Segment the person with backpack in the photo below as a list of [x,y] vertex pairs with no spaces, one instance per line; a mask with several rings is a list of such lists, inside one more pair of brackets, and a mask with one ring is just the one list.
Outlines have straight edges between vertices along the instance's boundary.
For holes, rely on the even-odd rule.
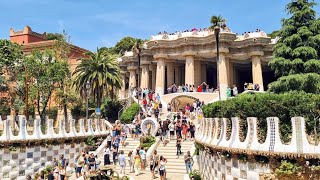
[[158,165],[159,157],[157,154],[157,152],[155,149],[153,155],[151,155],[150,160],[150,169],[152,177],[153,178],[155,179],[156,178],[155,175],[155,170]]

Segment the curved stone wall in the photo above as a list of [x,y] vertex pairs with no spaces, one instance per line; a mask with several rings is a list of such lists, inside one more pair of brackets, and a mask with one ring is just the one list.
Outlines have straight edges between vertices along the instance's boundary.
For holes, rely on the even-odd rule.
[[[205,147],[200,152],[200,169],[205,177],[205,179],[212,179],[212,177],[220,179],[230,179],[234,178],[241,179],[259,179],[259,174],[270,173],[272,169],[267,165],[262,165],[252,158],[253,157],[262,156],[276,158],[288,158],[293,159],[298,158],[303,159],[320,158],[320,145],[313,145],[308,142],[307,136],[305,130],[305,119],[302,117],[295,117],[291,118],[292,128],[292,134],[290,144],[285,144],[280,140],[279,121],[278,117],[271,117],[267,118],[267,132],[265,142],[261,143],[258,140],[258,135],[259,131],[257,127],[257,118],[253,117],[247,118],[247,129],[246,136],[244,141],[240,141],[240,129],[239,122],[240,118],[231,118],[232,125],[231,130],[231,135],[227,138],[227,129],[228,127],[226,118],[206,118],[201,120],[196,136],[196,142]],[[237,157],[233,156],[241,154],[250,157],[250,161],[243,163],[242,164]],[[220,156],[222,152],[230,153],[231,157],[228,161],[222,156]]]

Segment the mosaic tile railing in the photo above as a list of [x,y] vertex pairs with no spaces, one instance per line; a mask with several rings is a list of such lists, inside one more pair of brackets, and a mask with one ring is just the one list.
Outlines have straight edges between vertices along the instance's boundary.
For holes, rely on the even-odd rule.
[[[42,133],[41,128],[40,119],[36,118],[34,121],[33,131],[31,135],[27,131],[27,121],[25,116],[19,116],[19,131],[18,135],[13,135],[13,129],[11,126],[12,123],[11,116],[8,116],[7,120],[2,121],[3,125],[3,132],[0,138],[0,143],[4,141],[28,140],[51,139],[58,138],[77,137],[81,136],[100,135],[104,135],[108,133],[108,128],[113,126],[107,121],[103,119],[97,120],[99,119],[87,119],[87,125],[88,129],[86,132],[85,128],[84,119],[79,119],[79,131],[76,130],[75,120],[70,118],[70,125],[69,127],[70,131],[68,132],[66,131],[65,122],[64,120],[60,120],[59,123],[58,133],[55,133],[53,125],[53,119],[47,119],[46,124],[47,130],[46,134]],[[94,122],[95,126],[91,123]]]
[[[32,175],[48,165],[52,165],[53,158],[59,159],[62,154],[68,160],[70,167],[74,167],[75,157],[80,153],[82,149],[86,147],[85,143],[76,141],[77,142],[71,142],[67,144],[62,143],[60,144],[49,145],[33,144],[32,147],[25,145],[13,150],[5,146],[0,149],[0,179],[3,180],[13,180],[11,179],[25,180],[28,175]],[[40,119],[36,118],[34,121],[33,132],[29,134],[27,131],[27,122],[25,116],[19,116],[19,132],[17,136],[13,134],[11,125],[12,121],[9,115],[7,119],[2,121],[3,127],[3,131],[0,137],[0,144],[2,145],[17,142],[26,142],[35,141],[39,142],[57,139],[57,140],[66,139],[70,139],[79,137],[96,136],[102,136],[107,134],[112,126],[109,122],[102,119],[99,122],[97,119],[91,120],[92,119],[87,120],[87,132],[85,129],[84,119],[79,119],[79,130],[77,131],[74,119],[70,119],[69,133],[66,131],[65,122],[64,120],[59,121],[58,133],[54,132],[53,120],[47,119],[46,123],[47,129],[45,135],[41,130]],[[91,123],[94,122],[95,126]]]
[[[271,117],[267,118],[267,131],[266,138],[264,143],[259,143],[258,138],[257,118],[251,117],[247,119],[247,127],[246,138],[242,143],[240,140],[240,133],[239,118],[231,118],[232,125],[230,138],[227,139],[227,118],[218,119],[220,118],[207,118],[200,121],[200,125],[196,135],[196,141],[199,143],[217,150],[225,150],[242,153],[249,152],[253,154],[267,155],[272,154],[287,157],[293,157],[320,158],[320,145],[311,145],[308,141],[305,129],[305,119],[302,117],[295,117],[291,118],[292,130],[291,141],[287,144],[282,143],[280,138],[279,123],[279,119],[276,117]],[[221,128],[217,128],[220,124]]]
[[[237,118],[231,118],[231,134],[227,135],[228,119],[224,118],[207,118],[200,120],[200,125],[198,128],[196,136],[196,142],[204,146],[205,150],[200,150],[199,157],[200,170],[204,176],[204,179],[253,179],[251,180],[259,179],[259,174],[270,173],[272,170],[268,164],[263,165],[255,161],[242,162],[235,156],[238,154],[243,154],[251,157],[256,156],[292,158],[320,158],[320,145],[313,145],[308,142],[307,136],[305,130],[305,119],[302,117],[295,117],[291,118],[292,130],[291,140],[288,144],[284,144],[280,139],[279,120],[277,117],[271,117],[267,118],[267,132],[265,141],[261,144],[258,140],[258,133],[257,118],[251,117],[247,119],[247,132],[244,141],[240,140],[241,129],[239,124],[241,119]],[[226,152],[230,153],[232,157],[228,161],[222,156],[220,156],[221,152]]]

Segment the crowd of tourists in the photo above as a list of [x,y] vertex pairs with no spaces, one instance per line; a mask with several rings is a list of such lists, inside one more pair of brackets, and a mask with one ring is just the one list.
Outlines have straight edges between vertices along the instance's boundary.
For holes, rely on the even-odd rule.
[[179,33],[190,32],[199,32],[208,31],[208,28],[202,28],[196,29],[198,28],[191,28],[193,29],[189,29],[182,31],[177,31],[173,33],[169,33],[165,31],[157,33],[159,34],[157,35],[178,35]]
[[245,81],[244,85],[244,89],[245,91],[249,90],[258,91],[260,90],[260,85],[259,84],[247,83]]
[[168,86],[167,91],[167,93],[175,93],[179,92],[177,93],[188,92],[213,92],[214,90],[213,88],[209,89],[209,85],[205,82],[203,82],[196,87],[193,85],[184,84],[177,86],[176,84],[172,84]]

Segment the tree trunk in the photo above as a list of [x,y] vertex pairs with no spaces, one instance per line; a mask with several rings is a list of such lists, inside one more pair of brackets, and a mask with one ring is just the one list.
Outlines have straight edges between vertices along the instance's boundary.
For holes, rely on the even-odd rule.
[[114,97],[114,84],[112,84],[111,88],[112,86],[111,93],[111,98],[113,101]]

